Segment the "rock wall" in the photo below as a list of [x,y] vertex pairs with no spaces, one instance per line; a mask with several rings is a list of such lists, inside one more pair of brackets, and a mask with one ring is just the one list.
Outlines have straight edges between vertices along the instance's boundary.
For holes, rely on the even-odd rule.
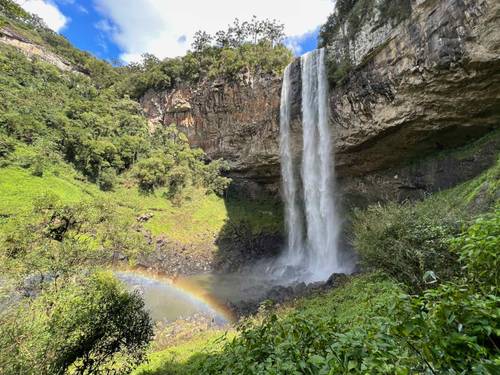
[[[359,63],[349,75],[343,85],[332,88],[331,101],[332,122],[336,128],[337,168],[347,194],[355,194],[360,191],[379,192],[372,197],[379,199],[400,199],[413,196],[404,192],[417,190],[420,194],[446,188],[475,176],[495,161],[498,150],[479,149],[477,159],[468,167],[459,159],[438,162],[429,160],[417,170],[413,162],[432,154],[458,147],[490,131],[500,128],[500,2],[496,0],[428,0],[413,2],[412,17],[387,33],[387,25],[383,25],[385,38],[373,44],[371,39],[362,39],[358,41],[365,53],[356,57]],[[337,46],[331,46],[330,53],[335,55]]]
[[[500,125],[500,41],[499,2],[495,0],[427,0],[415,5],[411,19],[401,24],[385,37],[381,45],[372,45],[362,57],[364,63],[356,66],[343,85],[332,89],[331,101],[332,119],[336,128],[337,164],[341,174],[361,174],[394,165],[402,161],[419,157],[435,150],[455,147]],[[336,53],[334,45],[330,53]]]
[[221,81],[201,83],[195,87],[182,86],[170,91],[160,92],[148,91],[141,101],[145,113],[150,118],[150,128],[174,123],[186,134],[192,146],[202,148],[211,159],[223,158],[230,163],[231,168],[230,175],[236,184],[248,191],[257,193],[260,188],[264,187],[269,190],[276,192],[279,175],[279,111],[281,80],[270,77],[259,77],[261,78],[243,80],[238,83]]
[[[395,26],[391,20],[382,20],[376,10],[352,40],[339,37],[328,49],[329,62],[345,59],[346,50],[353,67],[342,82],[331,85],[331,121],[334,128],[337,174],[347,197],[358,197],[363,194],[371,200],[409,198],[451,186],[476,175],[493,163],[498,150],[481,152],[480,162],[471,162],[471,166],[465,168],[463,160],[457,159],[437,163],[425,157],[456,148],[500,127],[500,0],[413,0],[411,17]],[[212,82],[161,93],[149,92],[141,101],[153,125],[176,123],[187,133],[192,145],[202,147],[212,159],[222,157],[231,162],[231,175],[238,185],[255,192],[260,186],[276,192],[279,188],[279,101],[281,81],[274,79],[263,78],[235,83]],[[296,60],[292,68],[292,77],[294,90],[292,110],[296,155],[300,156],[301,143],[300,98],[300,61]],[[429,164],[416,170],[414,161],[423,159]]]

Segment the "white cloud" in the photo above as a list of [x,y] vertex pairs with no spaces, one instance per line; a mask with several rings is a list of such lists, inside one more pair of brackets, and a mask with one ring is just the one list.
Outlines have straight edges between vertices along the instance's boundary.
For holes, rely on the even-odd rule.
[[290,37],[298,37],[312,31],[325,21],[334,8],[331,0],[170,0],[94,0],[98,11],[110,20],[116,26],[110,34],[114,41],[123,49],[124,53],[121,57],[124,61],[136,61],[143,52],[152,53],[161,58],[180,56],[189,48],[193,34],[198,30],[204,30],[210,33],[223,29],[235,19],[248,20],[254,15],[261,19],[276,19],[285,24],[285,34]]
[[56,4],[49,0],[14,0],[18,3],[27,11],[36,15],[43,19],[43,20],[48,27],[57,32],[63,29],[69,21],[69,20],[59,9]]

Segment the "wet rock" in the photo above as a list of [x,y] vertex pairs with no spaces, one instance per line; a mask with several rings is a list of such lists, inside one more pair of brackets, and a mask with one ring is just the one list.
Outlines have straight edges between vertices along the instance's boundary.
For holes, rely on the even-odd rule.
[[114,262],[126,262],[128,259],[128,257],[124,254],[120,252],[116,251],[113,254],[113,258],[112,258]]
[[325,283],[325,287],[330,288],[334,288],[344,284],[349,278],[349,276],[344,274],[341,274],[333,273]]
[[19,287],[19,292],[25,297],[31,298],[35,298],[41,291],[44,284],[54,281],[58,276],[51,274],[38,274],[36,275],[31,275],[26,277],[23,282],[20,288]]
[[344,274],[333,274],[326,282],[318,282],[307,284],[302,282],[287,286],[282,286],[278,285],[271,288],[256,298],[227,303],[228,307],[239,317],[251,315],[257,313],[265,301],[278,305],[298,298],[303,297],[317,293],[323,292],[327,290],[341,286],[349,279],[349,276]]

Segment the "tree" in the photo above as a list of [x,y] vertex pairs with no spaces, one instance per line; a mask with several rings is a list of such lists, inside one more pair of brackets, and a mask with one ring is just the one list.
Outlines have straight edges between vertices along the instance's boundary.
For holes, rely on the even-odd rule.
[[166,195],[175,205],[180,205],[182,201],[182,193],[184,189],[188,186],[190,182],[191,172],[189,168],[185,166],[178,166],[173,168],[168,174],[167,178],[167,182],[168,190]]
[[106,168],[102,170],[101,169],[98,180],[99,188],[104,191],[111,191],[116,183],[116,173],[114,169],[112,168]]
[[204,31],[197,31],[194,35],[193,39],[192,48],[194,52],[201,52],[210,46],[213,39],[211,35]]
[[231,40],[230,35],[225,31],[221,30],[217,32],[216,31],[215,38],[216,46],[220,48],[224,48],[230,46],[230,42]]
[[260,37],[263,33],[265,28],[265,26],[263,22],[258,20],[256,16],[254,15],[251,20],[248,24],[248,32],[252,43],[255,44],[259,41]]
[[7,137],[0,134],[0,158],[2,158],[7,156],[14,151],[15,147],[13,141]]
[[264,30],[265,38],[274,46],[280,44],[283,40],[285,36],[284,29],[284,24],[279,23],[277,20],[265,20],[264,23]]
[[204,182],[208,193],[213,193],[217,195],[222,196],[226,190],[229,186],[232,180],[229,178],[221,176],[221,172],[226,172],[229,168],[228,164],[221,159],[214,161],[204,167]]
[[161,63],[161,61],[154,55],[149,53],[145,53],[141,55],[143,69],[148,70],[153,68]]
[[238,18],[236,18],[233,23],[233,25],[230,29],[234,37],[235,42],[236,46],[240,46],[247,40],[248,36],[248,22],[246,21],[241,24]]
[[166,175],[168,171],[174,163],[173,160],[168,160],[159,156],[141,160],[135,165],[133,173],[138,182],[140,190],[144,192],[152,192],[157,187],[164,185],[166,181]]
[[4,374],[64,374],[70,369],[72,374],[107,374],[111,371],[115,374],[126,374],[138,364],[143,361],[146,348],[153,335],[153,325],[150,317],[144,309],[144,302],[138,294],[128,292],[110,273],[96,272],[85,278],[72,281],[67,279],[63,285],[52,285],[32,301],[26,301],[2,317],[0,324],[0,361]]

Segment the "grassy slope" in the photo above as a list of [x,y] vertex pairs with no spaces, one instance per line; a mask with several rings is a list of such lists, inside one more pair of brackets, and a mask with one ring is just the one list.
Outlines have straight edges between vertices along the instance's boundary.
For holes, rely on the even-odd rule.
[[132,374],[135,375],[175,375],[186,374],[186,368],[188,364],[197,358],[201,359],[204,354],[210,353],[221,350],[224,341],[224,337],[230,338],[234,337],[234,332],[225,332],[214,330],[196,336],[180,344],[158,352],[151,353],[148,357],[148,361],[136,369]]
[[186,200],[179,208],[163,197],[163,191],[159,190],[150,195],[142,195],[135,186],[127,188],[123,182],[112,192],[100,192],[95,184],[88,183],[67,164],[59,163],[47,167],[42,177],[33,176],[30,169],[24,169],[13,164],[0,169],[0,217],[7,217],[31,209],[33,200],[44,193],[51,192],[56,194],[65,202],[70,203],[85,199],[99,198],[113,202],[118,206],[121,214],[134,218],[147,212],[153,213],[153,218],[144,225],[155,235],[164,235],[171,239],[184,243],[200,243],[211,241],[216,238],[228,220],[238,223],[243,221],[251,224],[253,232],[274,232],[280,230],[281,220],[281,213],[267,202],[256,202],[225,200],[214,195],[206,195],[203,191],[191,189]]

